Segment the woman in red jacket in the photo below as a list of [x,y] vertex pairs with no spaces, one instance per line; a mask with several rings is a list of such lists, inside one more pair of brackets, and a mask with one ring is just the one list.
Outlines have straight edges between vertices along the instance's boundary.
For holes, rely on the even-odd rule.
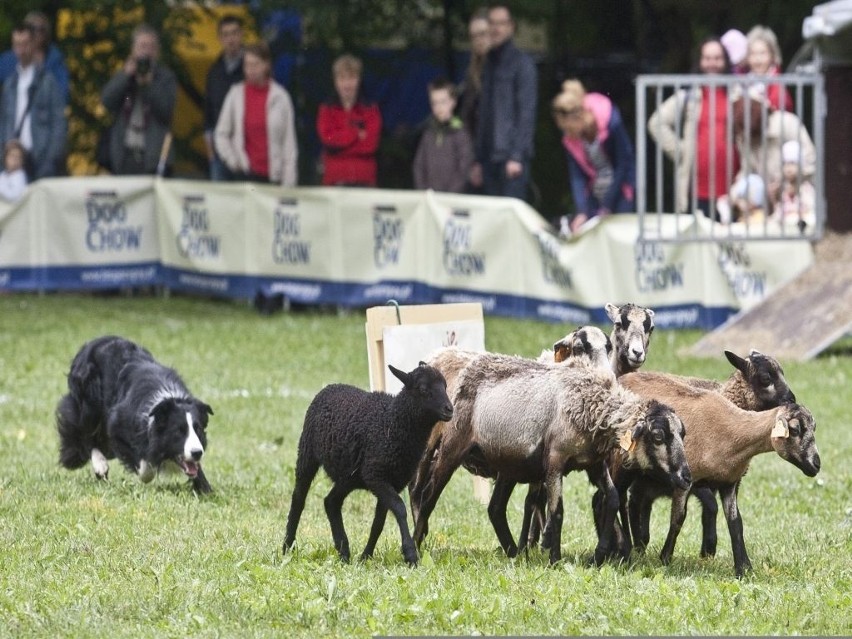
[[382,124],[380,112],[377,105],[367,103],[360,99],[359,93],[362,70],[362,62],[357,58],[348,54],[339,57],[333,64],[332,69],[337,99],[320,106],[317,118],[317,131],[323,147],[322,160],[324,169],[322,185],[377,186],[376,152],[379,144]]

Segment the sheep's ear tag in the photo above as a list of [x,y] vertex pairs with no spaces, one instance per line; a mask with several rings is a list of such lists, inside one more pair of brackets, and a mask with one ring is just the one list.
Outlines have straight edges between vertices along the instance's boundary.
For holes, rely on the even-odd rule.
[[771,437],[776,438],[789,438],[789,429],[786,420],[782,417],[778,417],[773,428],[771,432]]
[[621,436],[619,440],[620,447],[626,452],[631,453],[635,449],[636,443],[632,436],[632,430],[628,428],[624,432]]

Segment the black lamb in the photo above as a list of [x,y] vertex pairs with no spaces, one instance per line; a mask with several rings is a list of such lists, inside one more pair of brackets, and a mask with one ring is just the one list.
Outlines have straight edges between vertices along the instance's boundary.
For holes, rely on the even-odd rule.
[[354,489],[368,489],[378,498],[369,538],[361,559],[371,557],[384,525],[388,509],[392,511],[399,525],[402,541],[402,552],[406,562],[414,566],[419,559],[408,527],[406,506],[398,494],[411,480],[435,423],[452,419],[453,407],[447,395],[445,377],[436,369],[422,362],[408,374],[389,365],[391,371],[405,386],[395,397],[384,392],[369,392],[350,385],[331,384],[318,393],[307,410],[298,449],[294,488],[283,547],[284,553],[293,546],[308,490],[321,465],[335,484],[323,501],[336,549],[343,560],[348,562],[350,555],[349,543],[343,524],[341,509],[344,500]]

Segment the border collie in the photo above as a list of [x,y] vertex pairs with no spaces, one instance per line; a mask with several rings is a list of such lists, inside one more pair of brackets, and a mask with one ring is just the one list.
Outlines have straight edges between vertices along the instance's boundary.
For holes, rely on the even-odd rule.
[[194,490],[205,494],[212,490],[202,470],[200,461],[205,449],[208,417],[214,413],[209,405],[193,397],[176,371],[159,364],[148,350],[126,339],[116,336],[103,336],[86,343],[73,359],[68,377],[69,392],[59,402],[56,412],[60,444],[60,463],[67,469],[78,469],[91,460],[95,476],[100,479],[108,478],[108,459],[117,458],[129,471],[137,474],[144,483],[150,482],[164,463],[173,462],[191,479]]

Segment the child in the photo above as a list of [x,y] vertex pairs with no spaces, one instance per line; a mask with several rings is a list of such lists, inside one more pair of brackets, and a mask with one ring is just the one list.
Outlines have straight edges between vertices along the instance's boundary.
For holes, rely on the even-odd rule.
[[766,215],[767,208],[766,189],[763,178],[759,174],[751,173],[739,178],[731,188],[730,199],[733,209],[731,216],[733,222],[762,223]]
[[8,140],[4,147],[4,169],[0,174],[0,200],[11,202],[17,201],[23,194],[27,186],[27,177],[24,169],[25,159],[25,149],[18,140]]
[[439,79],[430,83],[428,87],[430,104],[432,115],[429,120],[427,128],[420,141],[414,160],[413,169],[415,189],[432,189],[438,191],[460,193],[465,191],[468,174],[473,163],[473,148],[470,136],[459,118],[452,115],[456,105],[455,86],[445,79]]
[[783,181],[773,210],[773,219],[781,223],[797,223],[802,230],[808,225],[813,226],[815,219],[815,190],[813,184],[806,178],[800,176],[800,144],[793,139],[782,144],[782,167]]

